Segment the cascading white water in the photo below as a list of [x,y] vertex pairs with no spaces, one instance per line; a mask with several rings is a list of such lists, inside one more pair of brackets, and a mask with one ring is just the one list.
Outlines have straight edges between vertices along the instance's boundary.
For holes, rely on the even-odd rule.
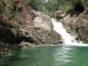
[[82,46],[88,46],[88,44],[82,44],[77,42],[74,37],[70,35],[70,34],[66,32],[66,30],[63,26],[61,22],[57,22],[52,18],[51,18],[54,28],[55,31],[60,34],[63,42],[63,44],[69,45]]

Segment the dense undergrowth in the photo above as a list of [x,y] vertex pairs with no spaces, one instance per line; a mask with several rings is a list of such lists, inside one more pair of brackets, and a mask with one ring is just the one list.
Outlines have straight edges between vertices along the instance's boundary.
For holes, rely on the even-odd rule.
[[[81,3],[85,8],[86,10],[88,5],[87,3],[88,1],[86,0],[26,0],[27,4],[33,8],[34,9],[38,11],[41,11],[50,16],[53,17],[56,10],[62,10],[68,13],[72,10],[74,10],[75,5],[77,5],[77,2]],[[11,19],[15,21],[15,19],[16,21],[19,15],[19,6],[16,0],[0,0],[0,17],[3,17],[2,21],[6,19]]]
[[[68,13],[75,10],[75,6],[77,5],[78,7],[77,3],[82,4],[82,6],[81,5],[79,9],[82,7],[83,6],[86,10],[87,8],[88,3],[87,5],[88,0],[87,2],[87,0],[26,0],[29,6],[30,6],[34,9],[38,11],[41,11],[48,15],[52,17],[54,17],[54,14],[56,10],[62,10],[66,12],[67,13]],[[77,9],[76,8],[76,10],[77,10]]]

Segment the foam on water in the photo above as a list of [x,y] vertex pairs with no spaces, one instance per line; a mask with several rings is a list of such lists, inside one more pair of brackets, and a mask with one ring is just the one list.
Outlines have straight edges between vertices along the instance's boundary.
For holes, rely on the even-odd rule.
[[55,31],[59,34],[60,34],[63,42],[63,44],[67,45],[80,46],[88,46],[88,44],[86,44],[78,43],[73,36],[72,36],[68,33],[67,33],[65,28],[63,26],[61,22],[57,22],[52,18],[51,18],[54,28]]

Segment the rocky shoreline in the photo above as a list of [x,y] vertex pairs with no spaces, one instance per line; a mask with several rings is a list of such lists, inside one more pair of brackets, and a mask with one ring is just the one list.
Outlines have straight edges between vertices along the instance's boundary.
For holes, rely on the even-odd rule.
[[58,46],[63,44],[33,44],[26,42],[22,42],[22,43],[18,45],[19,49],[23,49],[36,47],[40,47],[51,46]]
[[[17,8],[19,11],[19,16],[16,20],[18,21],[15,21],[9,18],[4,19],[0,25],[1,25],[0,30],[0,39],[1,51],[0,49],[1,53],[2,53],[6,51],[6,52],[10,52],[12,50],[17,49],[21,47],[21,48],[24,48],[30,46],[36,47],[34,46],[41,46],[39,45],[44,46],[42,45],[47,46],[50,44],[52,45],[53,44],[60,44],[60,42],[61,38],[59,34],[55,32],[55,30],[53,28],[52,22],[50,17],[49,16],[44,14],[44,13],[37,11],[36,11],[29,6],[27,4],[25,1],[26,0],[15,0],[13,3],[13,8]],[[13,10],[12,9],[10,13],[12,17],[13,14]],[[17,5],[19,5],[19,7],[14,7]],[[0,17],[0,19],[3,19],[3,17]],[[27,42],[27,45],[26,43],[22,43],[23,42]],[[24,46],[22,47],[21,44],[22,44]]]
[[4,44],[0,46],[0,55],[6,54],[7,55],[13,52],[14,51],[18,50],[27,49],[38,47],[44,47],[55,46],[59,46],[64,45],[59,43],[60,44],[32,44],[28,42],[22,42],[18,45],[14,45],[14,47],[12,44],[12,46],[8,44],[5,44],[4,46]]

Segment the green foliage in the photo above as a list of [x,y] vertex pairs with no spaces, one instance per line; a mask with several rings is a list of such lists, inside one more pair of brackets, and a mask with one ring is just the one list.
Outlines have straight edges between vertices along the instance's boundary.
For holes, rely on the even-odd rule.
[[[20,14],[19,15],[18,8],[19,8],[18,4],[15,4],[16,8],[17,7],[15,11],[14,8],[14,4],[15,0],[1,0],[0,3],[1,7],[0,5],[0,15],[3,19],[4,20],[9,20],[7,19],[14,20],[16,21]],[[14,21],[13,20],[13,22],[14,22]]]
[[16,0],[0,0],[0,26],[3,26],[10,27],[13,34],[16,35],[17,30],[19,27],[19,22],[17,20],[20,14],[18,10],[19,8],[19,4],[14,2],[16,2]]
[[40,5],[44,3],[43,2],[42,0],[25,0],[29,3],[27,4],[33,8],[33,9],[38,10]]
[[[77,2],[81,2],[86,8],[87,9],[88,4],[87,3],[88,1],[86,0],[48,0],[47,2],[44,0],[26,0],[26,1],[28,4],[30,6],[34,9],[38,11],[40,11],[52,17],[54,17],[54,15],[55,11],[59,10],[63,10],[68,13],[69,13],[70,10],[74,9],[74,7]],[[20,15],[18,11],[19,7],[19,6],[20,5],[16,4],[13,3],[17,0],[0,0],[0,15],[3,17],[3,21],[4,19],[8,19],[8,18],[16,21],[19,16]],[[14,5],[16,6],[16,10],[14,10]]]
[[63,10],[68,13],[69,13],[69,11],[74,9],[74,5],[75,6],[77,2],[81,2],[84,6],[87,6],[88,1],[86,0],[48,0],[48,2],[45,2],[45,0],[26,0],[29,6],[30,6],[34,9],[38,11],[41,11],[50,16],[53,17],[56,10]]

